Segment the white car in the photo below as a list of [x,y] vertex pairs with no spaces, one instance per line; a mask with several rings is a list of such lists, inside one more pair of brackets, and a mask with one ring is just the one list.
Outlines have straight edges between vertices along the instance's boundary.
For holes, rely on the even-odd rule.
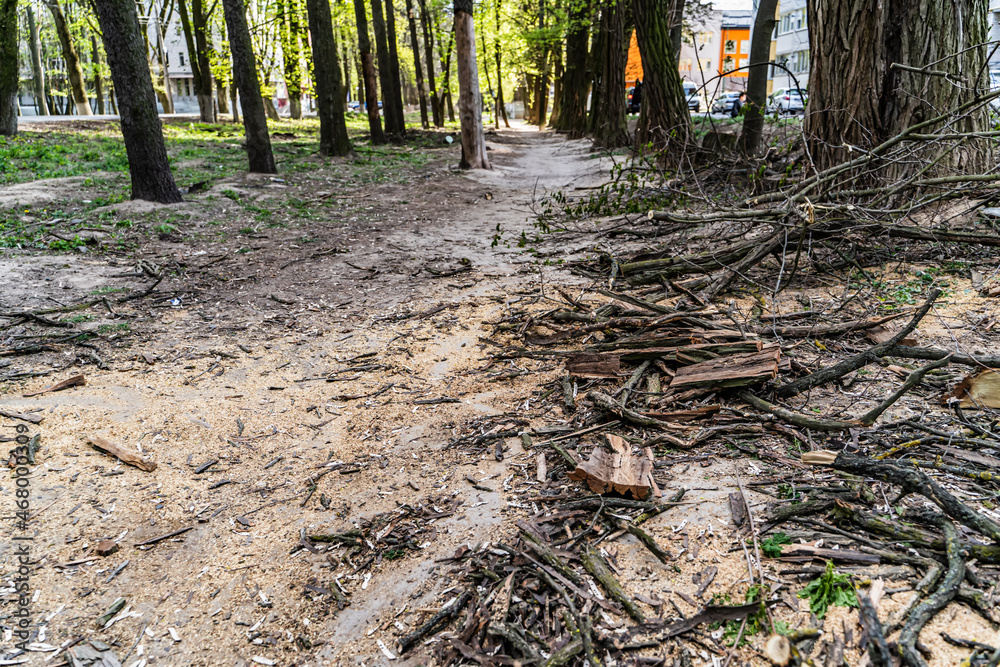
[[769,97],[767,107],[768,113],[790,114],[795,113],[799,113],[804,111],[806,95],[803,91],[797,89],[781,88],[772,93]]

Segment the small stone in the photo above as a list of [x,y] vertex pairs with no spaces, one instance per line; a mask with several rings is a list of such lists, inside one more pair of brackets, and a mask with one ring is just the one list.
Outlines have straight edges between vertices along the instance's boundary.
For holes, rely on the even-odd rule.
[[106,557],[118,552],[120,548],[119,545],[112,540],[102,540],[97,546],[95,550],[99,556]]

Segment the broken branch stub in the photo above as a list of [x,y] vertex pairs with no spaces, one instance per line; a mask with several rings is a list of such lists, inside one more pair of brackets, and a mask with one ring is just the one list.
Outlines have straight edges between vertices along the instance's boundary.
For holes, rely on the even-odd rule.
[[98,436],[88,436],[88,442],[95,449],[112,456],[128,464],[147,472],[152,472],[156,470],[157,466],[156,462],[147,459],[135,452],[126,449],[118,445]]

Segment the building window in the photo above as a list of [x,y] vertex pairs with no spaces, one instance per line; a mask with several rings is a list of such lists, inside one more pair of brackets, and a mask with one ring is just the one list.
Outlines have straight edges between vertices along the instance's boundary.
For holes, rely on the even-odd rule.
[[185,62],[184,55],[183,53],[179,53],[179,62],[181,67],[185,66]]
[[736,53],[736,41],[734,40],[730,39],[726,41],[724,47],[724,53],[729,54]]
[[688,58],[683,58],[678,60],[678,68],[679,72],[691,72],[692,68],[692,60]]
[[712,32],[703,31],[696,34],[696,42],[699,46],[703,46],[711,43],[712,39]]

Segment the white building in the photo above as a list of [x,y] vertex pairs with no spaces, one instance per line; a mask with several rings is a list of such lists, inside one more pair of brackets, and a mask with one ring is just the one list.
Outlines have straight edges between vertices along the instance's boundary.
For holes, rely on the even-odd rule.
[[[796,79],[799,87],[806,89],[808,85],[810,66],[810,57],[806,0],[780,0],[778,8],[778,16],[774,32],[774,59],[770,74],[773,90],[781,88],[796,88]],[[999,4],[1000,0],[991,0]]]
[[1000,48],[996,48],[1000,41],[1000,0],[990,0],[988,21],[989,25],[989,35],[990,43],[988,52],[990,55],[989,65],[991,70],[1000,70]]

